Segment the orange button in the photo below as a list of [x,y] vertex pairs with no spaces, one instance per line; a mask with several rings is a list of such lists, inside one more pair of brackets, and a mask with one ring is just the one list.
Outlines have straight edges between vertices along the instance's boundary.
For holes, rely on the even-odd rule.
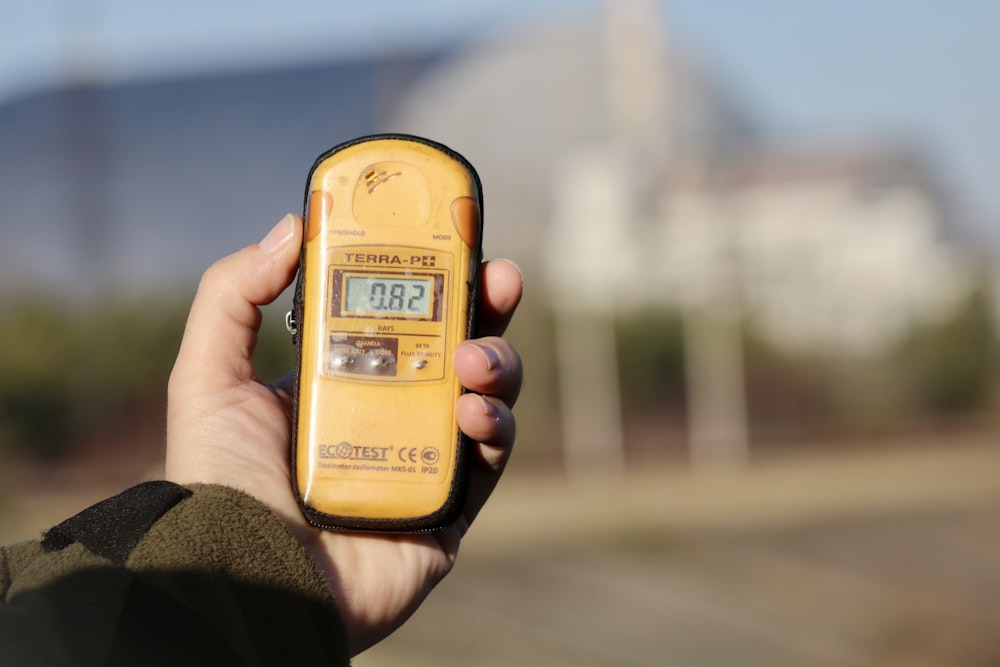
[[332,212],[334,202],[332,197],[328,192],[321,190],[314,190],[310,192],[309,203],[309,210],[307,219],[305,222],[306,227],[305,232],[305,241],[311,241],[317,236],[325,223],[329,218]]
[[466,196],[457,198],[452,202],[451,211],[453,224],[464,243],[469,247],[475,249],[478,244],[480,230],[478,206],[474,199]]

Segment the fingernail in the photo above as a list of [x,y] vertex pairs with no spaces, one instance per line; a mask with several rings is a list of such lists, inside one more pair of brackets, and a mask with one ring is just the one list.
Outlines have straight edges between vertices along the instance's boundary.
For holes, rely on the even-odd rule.
[[294,216],[287,213],[275,226],[259,243],[259,247],[267,253],[275,252],[291,239],[294,234]]
[[524,274],[522,270],[518,264],[510,260],[506,260],[517,272],[519,274],[521,281],[522,286],[524,282]]
[[486,417],[493,421],[499,421],[499,412],[497,406],[492,402],[483,396],[479,396],[482,405],[483,413]]
[[487,370],[491,371],[500,365],[501,360],[496,350],[490,347],[473,343],[474,347],[480,351],[485,359],[487,364]]

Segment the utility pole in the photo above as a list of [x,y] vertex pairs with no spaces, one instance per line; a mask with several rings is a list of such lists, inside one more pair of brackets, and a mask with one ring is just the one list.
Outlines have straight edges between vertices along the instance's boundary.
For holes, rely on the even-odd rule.
[[552,177],[555,211],[546,263],[553,292],[565,462],[571,476],[620,474],[625,468],[625,447],[614,318],[620,312],[624,294],[643,295],[646,284],[639,252],[650,229],[644,223],[650,212],[664,156],[663,138],[667,136],[662,17],[657,0],[607,0],[600,44],[604,71],[601,79],[607,135],[589,144],[570,147]]
[[110,277],[106,260],[112,234],[109,201],[110,191],[111,133],[106,105],[106,94],[101,85],[104,65],[99,27],[100,9],[93,0],[67,0],[60,5],[60,30],[63,65],[65,76],[65,98],[68,102],[62,112],[68,188],[69,192],[68,202],[71,209],[67,224],[73,225],[73,245],[85,275],[84,282],[94,281],[99,289],[104,288]]
[[631,208],[623,163],[603,143],[588,150],[582,147],[567,155],[553,177],[555,212],[550,228],[549,255],[546,261],[555,317],[555,338],[561,406],[564,459],[568,475],[576,478],[620,474],[624,468],[624,442],[614,325],[615,303],[621,285],[635,265],[630,256],[630,248],[621,242],[626,235],[628,212]]
[[701,189],[703,217],[692,222],[701,226],[706,252],[695,280],[699,283],[685,301],[683,313],[683,337],[688,408],[690,462],[695,470],[710,472],[736,469],[745,465],[749,457],[749,439],[747,423],[743,345],[742,298],[740,287],[740,257],[738,223],[722,191],[705,184]]

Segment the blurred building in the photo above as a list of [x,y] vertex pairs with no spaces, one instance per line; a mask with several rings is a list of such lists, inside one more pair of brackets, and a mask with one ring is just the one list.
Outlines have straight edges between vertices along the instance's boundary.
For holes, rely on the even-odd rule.
[[[491,253],[516,257],[531,270],[587,253],[572,273],[574,283],[590,285],[603,266],[615,266],[613,279],[597,281],[614,293],[601,298],[620,310],[640,306],[685,307],[706,296],[723,273],[736,282],[737,296],[749,315],[778,345],[862,352],[880,348],[911,326],[944,315],[969,288],[967,247],[926,168],[912,152],[880,146],[792,150],[763,139],[749,110],[683,54],[663,43],[659,62],[648,62],[649,71],[665,78],[661,130],[648,133],[642,147],[654,160],[637,160],[634,148],[622,144],[608,99],[607,35],[593,22],[539,28],[479,44],[431,71],[404,100],[394,122],[410,131],[438,137],[463,149],[479,168],[487,185],[488,239]],[[620,214],[587,252],[572,235],[594,234],[579,211],[569,219],[558,209],[575,181],[581,211],[594,208],[595,181],[615,190]],[[585,165],[606,162],[603,177]]]
[[657,281],[670,304],[684,308],[711,296],[705,292],[715,274],[727,274],[734,280],[744,315],[772,342],[788,350],[821,350],[859,354],[877,352],[894,343],[913,326],[934,321],[949,313],[971,288],[970,257],[923,165],[906,153],[875,148],[791,154],[773,150],[725,161],[709,174],[677,174],[663,189],[655,246],[658,257]]
[[557,183],[565,178],[566,166],[575,162],[579,152],[614,147],[630,153],[640,149],[646,159],[624,165],[629,171],[620,175],[632,184],[643,186],[633,204],[641,214],[651,218],[655,203],[655,181],[663,180],[663,159],[686,161],[733,154],[754,145],[754,126],[742,107],[679,53],[657,53],[639,73],[646,78],[666,76],[662,91],[669,106],[650,119],[638,145],[621,146],[621,122],[609,101],[617,91],[607,81],[618,66],[609,58],[607,26],[592,17],[571,17],[560,23],[537,25],[472,43],[419,80],[393,116],[392,125],[411,132],[437,137],[461,150],[477,167],[485,183],[489,221],[486,236],[489,252],[516,257],[530,265],[539,265],[544,248],[539,241],[554,215]]
[[745,460],[749,441],[740,336],[747,321],[775,345],[799,351],[857,355],[881,351],[909,328],[947,316],[972,286],[968,249],[920,160],[905,150],[866,145],[825,149],[818,137],[816,147],[792,150],[767,138],[750,109],[672,42],[656,2],[608,2],[603,19],[546,25],[470,45],[456,58],[447,60],[418,82],[393,119],[403,130],[434,136],[460,148],[478,167],[486,184],[487,253],[515,257],[528,272],[534,290],[545,289],[556,316],[555,348],[564,446],[570,468],[620,468],[623,448],[612,321],[615,315],[650,308],[680,312],[684,318],[689,440],[694,460],[726,465]]

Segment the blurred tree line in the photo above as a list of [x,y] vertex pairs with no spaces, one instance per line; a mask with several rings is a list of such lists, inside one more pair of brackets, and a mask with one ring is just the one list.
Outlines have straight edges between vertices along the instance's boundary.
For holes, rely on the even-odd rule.
[[[994,405],[1000,376],[996,329],[986,290],[978,290],[943,320],[915,329],[877,358],[847,359],[830,354],[794,355],[770,345],[755,330],[752,321],[745,323],[744,346],[748,408],[752,441],[756,445],[866,436],[941,421],[983,418]],[[157,298],[104,304],[85,309],[43,299],[22,300],[0,307],[0,453],[42,459],[62,456],[86,435],[99,432],[102,425],[137,410],[164,414],[167,381],[181,338],[190,300]],[[641,313],[616,320],[623,416],[629,441],[641,430],[654,431],[657,447],[666,439],[683,446],[685,410],[684,347],[679,315],[666,311]],[[521,461],[554,465],[559,462],[558,386],[553,352],[552,317],[545,303],[527,297],[508,334],[526,360],[525,394],[517,409],[522,444]],[[282,321],[289,304],[281,301],[266,308],[254,362],[263,381],[282,376],[293,364],[293,349]]]
[[[43,298],[19,299],[0,308],[0,453],[47,460],[66,454],[78,442],[124,415],[137,411],[165,414],[166,385],[181,339],[190,301],[162,297],[100,304],[85,309]],[[291,348],[287,333],[271,324],[262,333],[255,361],[268,380],[285,372],[291,361]]]
[[[914,328],[893,345],[875,356],[862,357],[816,352],[795,354],[774,346],[757,332],[752,320],[744,322],[745,383],[750,435],[755,445],[830,439],[860,439],[969,420],[969,424],[989,419],[1000,385],[1000,354],[994,316],[986,289],[977,289],[943,319]],[[654,312],[618,319],[618,347],[623,409],[627,423],[655,411],[682,415],[685,390],[682,322],[676,313]]]

